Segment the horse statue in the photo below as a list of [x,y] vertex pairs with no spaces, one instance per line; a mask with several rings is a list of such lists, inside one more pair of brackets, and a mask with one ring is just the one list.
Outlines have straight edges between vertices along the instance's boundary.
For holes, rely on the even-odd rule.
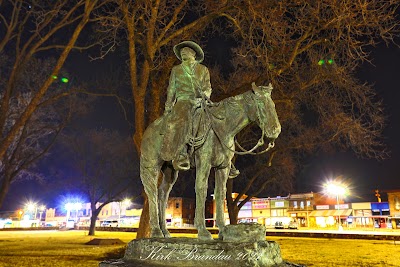
[[[194,149],[192,156],[192,161],[196,171],[195,190],[196,194],[195,223],[198,233],[198,240],[212,240],[212,236],[205,226],[205,204],[207,193],[208,179],[211,168],[215,169],[216,223],[219,229],[219,239],[223,238],[224,218],[224,201],[226,193],[226,185],[230,168],[230,164],[235,152],[234,136],[250,123],[256,122],[263,132],[261,139],[265,137],[270,140],[270,146],[281,132],[281,126],[275,109],[275,105],[271,97],[272,86],[256,86],[253,82],[252,89],[242,94],[224,99],[214,107],[208,107],[211,124],[206,131],[202,144]],[[143,136],[141,147],[140,174],[145,191],[148,197],[151,234],[151,238],[169,238],[170,234],[166,227],[165,213],[169,194],[178,176],[178,171],[174,170],[171,164],[160,157],[160,149],[162,144],[163,116],[149,125]],[[162,178],[161,185],[158,181]]]

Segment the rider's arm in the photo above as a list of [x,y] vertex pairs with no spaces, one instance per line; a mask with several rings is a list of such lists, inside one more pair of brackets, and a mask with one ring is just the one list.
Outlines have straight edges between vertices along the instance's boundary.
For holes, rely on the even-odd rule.
[[210,81],[210,77],[209,70],[207,68],[203,68],[205,69],[203,79],[203,86],[202,90],[207,97],[208,98],[210,98],[212,91],[212,89]]
[[175,94],[176,94],[175,77],[175,68],[173,68],[171,72],[170,78],[169,81],[169,85],[167,89],[167,99],[165,105],[165,112],[163,113],[168,113],[171,111],[176,99]]

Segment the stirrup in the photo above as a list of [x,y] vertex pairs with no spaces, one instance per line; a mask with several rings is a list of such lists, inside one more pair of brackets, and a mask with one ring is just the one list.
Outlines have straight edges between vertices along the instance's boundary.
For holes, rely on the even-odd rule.
[[174,160],[172,160],[172,164],[175,170],[181,170],[185,171],[190,169],[190,163],[188,155],[181,154]]
[[231,166],[228,177],[230,178],[228,179],[232,179],[236,177],[240,174],[240,171],[237,169],[236,168],[232,162],[231,165]]

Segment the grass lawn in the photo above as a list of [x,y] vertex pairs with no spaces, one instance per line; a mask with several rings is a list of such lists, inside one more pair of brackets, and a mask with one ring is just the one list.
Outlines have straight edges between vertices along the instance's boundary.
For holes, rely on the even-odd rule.
[[[84,244],[94,238],[118,238],[127,243],[135,237],[135,233],[111,232],[103,232],[97,231],[95,237],[87,236],[87,232],[83,231],[15,231],[11,232],[0,232],[0,267],[50,266],[65,267],[97,267],[100,261],[107,259],[120,258],[124,251],[124,246],[94,246]],[[354,240],[274,237],[268,236],[268,240],[276,241],[281,245],[282,257],[288,261],[309,266],[387,266],[400,266],[400,244],[392,241]],[[194,237],[195,235],[174,234],[173,236],[179,236]]]

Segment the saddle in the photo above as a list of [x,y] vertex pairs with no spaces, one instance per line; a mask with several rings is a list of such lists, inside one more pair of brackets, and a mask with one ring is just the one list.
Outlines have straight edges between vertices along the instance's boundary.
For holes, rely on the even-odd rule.
[[[214,126],[217,120],[221,120],[225,118],[225,108],[220,108],[224,105],[220,105],[220,103],[212,104],[212,106],[204,106],[204,102],[200,105],[196,105],[192,107],[190,111],[190,115],[187,121],[185,121],[186,125],[182,125],[181,127],[187,127],[186,134],[185,140],[182,146],[185,144],[187,148],[187,154],[193,166],[194,161],[193,156],[194,151],[203,145],[211,131]],[[163,135],[167,134],[167,129],[170,119],[169,117],[171,113],[169,113],[156,120],[156,124],[160,124],[159,133]],[[169,148],[163,151],[164,155],[163,158],[168,159],[173,152]],[[162,149],[164,149],[167,141],[163,139]],[[168,138],[167,140],[172,140]]]

